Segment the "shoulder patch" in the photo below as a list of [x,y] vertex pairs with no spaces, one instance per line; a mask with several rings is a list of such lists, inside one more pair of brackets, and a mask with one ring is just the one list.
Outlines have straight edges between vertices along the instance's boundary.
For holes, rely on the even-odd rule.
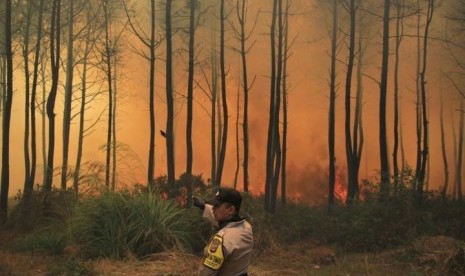
[[215,235],[210,241],[208,245],[207,246],[207,250],[205,259],[203,263],[206,267],[216,270],[220,269],[224,261],[223,244],[223,239],[220,235]]

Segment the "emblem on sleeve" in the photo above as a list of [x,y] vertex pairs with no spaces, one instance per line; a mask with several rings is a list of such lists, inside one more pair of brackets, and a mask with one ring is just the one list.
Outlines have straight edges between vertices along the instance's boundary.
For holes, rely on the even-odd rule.
[[216,270],[220,269],[222,265],[224,260],[223,247],[223,239],[221,236],[215,235],[211,240],[207,247],[207,254],[204,261],[204,265],[209,268]]

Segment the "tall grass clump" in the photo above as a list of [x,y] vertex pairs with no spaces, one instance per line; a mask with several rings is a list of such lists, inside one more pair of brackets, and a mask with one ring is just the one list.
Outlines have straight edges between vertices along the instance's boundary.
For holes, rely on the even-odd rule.
[[129,255],[140,257],[170,249],[189,247],[194,237],[194,228],[193,217],[189,215],[185,209],[181,209],[172,201],[163,199],[157,193],[141,193],[131,194],[127,192],[108,192],[97,198],[90,198],[83,201],[78,207],[71,223],[74,236],[83,253],[89,257],[95,257],[102,256],[114,258],[122,258]]

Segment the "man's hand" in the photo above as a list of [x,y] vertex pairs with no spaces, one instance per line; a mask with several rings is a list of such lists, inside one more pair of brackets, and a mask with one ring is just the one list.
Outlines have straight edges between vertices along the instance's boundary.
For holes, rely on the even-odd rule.
[[198,197],[193,196],[192,198],[193,200],[193,205],[203,210],[205,207],[205,201]]

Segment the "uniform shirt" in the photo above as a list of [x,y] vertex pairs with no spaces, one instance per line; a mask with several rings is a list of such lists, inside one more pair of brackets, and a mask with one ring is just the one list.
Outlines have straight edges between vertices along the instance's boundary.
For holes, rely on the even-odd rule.
[[[222,226],[220,230],[214,235],[211,238],[204,250],[204,256],[203,264],[200,275],[236,276],[246,274],[250,263],[253,244],[253,234],[251,225],[244,219],[236,221],[232,221]],[[204,210],[203,217],[215,226],[219,226],[214,218],[211,205],[206,204]]]

